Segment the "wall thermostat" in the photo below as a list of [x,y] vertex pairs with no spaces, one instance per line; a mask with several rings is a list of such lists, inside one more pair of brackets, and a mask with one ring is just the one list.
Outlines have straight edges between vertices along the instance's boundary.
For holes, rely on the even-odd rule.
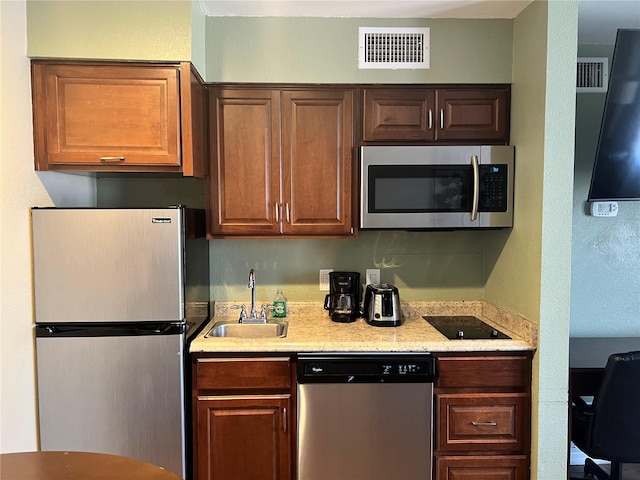
[[618,211],[618,202],[614,201],[607,201],[603,202],[590,202],[590,212],[592,216],[599,217],[613,217],[617,215]]

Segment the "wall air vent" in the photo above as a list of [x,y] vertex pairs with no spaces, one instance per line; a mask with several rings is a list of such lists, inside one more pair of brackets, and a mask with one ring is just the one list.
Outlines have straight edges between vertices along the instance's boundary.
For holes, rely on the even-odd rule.
[[577,76],[576,91],[579,93],[602,93],[607,91],[608,83],[608,57],[579,57],[577,60]]
[[359,69],[430,69],[430,47],[430,28],[395,28],[359,27]]

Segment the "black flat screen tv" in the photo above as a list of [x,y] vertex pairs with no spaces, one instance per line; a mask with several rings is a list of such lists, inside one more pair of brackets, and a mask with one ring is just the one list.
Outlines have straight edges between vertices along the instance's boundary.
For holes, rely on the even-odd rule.
[[621,200],[640,200],[640,29],[619,29],[617,34],[599,138],[588,197],[588,201]]

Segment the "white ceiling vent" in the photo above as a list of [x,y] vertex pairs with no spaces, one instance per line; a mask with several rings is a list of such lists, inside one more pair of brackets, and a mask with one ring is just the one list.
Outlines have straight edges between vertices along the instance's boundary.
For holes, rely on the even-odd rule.
[[430,28],[395,28],[359,27],[359,69],[426,69],[430,68],[429,58]]
[[579,93],[601,93],[607,91],[608,81],[608,57],[579,57],[577,60],[577,76],[576,91]]

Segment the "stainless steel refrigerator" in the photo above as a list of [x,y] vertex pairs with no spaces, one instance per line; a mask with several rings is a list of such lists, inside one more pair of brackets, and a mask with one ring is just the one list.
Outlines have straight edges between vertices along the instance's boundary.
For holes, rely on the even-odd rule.
[[204,237],[204,212],[177,207],[155,209],[32,208],[32,227],[40,446],[42,450],[89,451],[127,456],[156,464],[187,479],[190,459],[189,380],[188,343],[207,319],[209,299],[209,266],[208,243]]

